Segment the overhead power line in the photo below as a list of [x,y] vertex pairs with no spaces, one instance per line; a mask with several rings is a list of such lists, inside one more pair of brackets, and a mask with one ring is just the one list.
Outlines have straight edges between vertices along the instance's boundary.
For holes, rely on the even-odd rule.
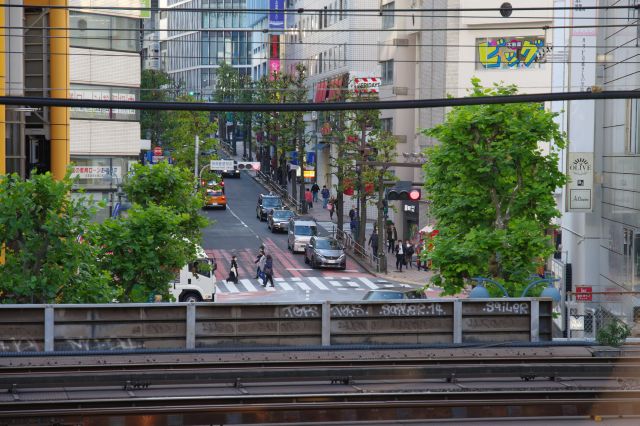
[[[69,5],[65,6],[51,5],[42,8],[55,9],[95,10],[139,11],[162,12],[176,11],[185,12],[208,12],[212,11],[238,13],[269,13],[273,9],[265,8],[216,8],[216,9],[197,7],[171,7],[117,6],[85,6]],[[512,12],[525,11],[569,11],[631,9],[640,9],[639,5],[609,5],[605,6],[545,6],[523,7],[512,7]],[[488,11],[500,12],[501,7],[475,7],[473,8],[395,8],[394,12],[490,12]],[[347,8],[342,8],[338,9],[332,9],[333,13],[342,13],[361,12],[376,13],[382,15],[386,13],[382,8],[363,8],[359,9]],[[329,9],[319,8],[283,8],[284,14],[295,14],[329,12]],[[16,8],[22,8],[33,7],[23,4],[5,4],[1,7]]]
[[537,103],[555,101],[571,101],[609,99],[635,99],[640,98],[640,91],[627,90],[623,91],[579,92],[568,92],[498,96],[411,100],[399,101],[361,101],[351,102],[264,104],[244,103],[209,103],[175,102],[131,101],[113,101],[66,99],[38,97],[6,96],[0,97],[0,104],[39,107],[54,107],[101,108],[150,110],[199,111],[230,112],[297,112],[320,111],[409,109],[432,108],[479,105],[522,103]]

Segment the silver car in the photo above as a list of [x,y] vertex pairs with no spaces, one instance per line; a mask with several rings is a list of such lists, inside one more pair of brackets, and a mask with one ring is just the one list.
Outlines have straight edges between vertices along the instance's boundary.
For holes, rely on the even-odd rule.
[[327,267],[332,267],[339,268],[343,270],[346,269],[346,256],[343,248],[336,239],[329,237],[312,237],[305,250],[305,263],[310,264],[312,268]]
[[307,245],[310,242],[311,238],[318,234],[318,228],[315,220],[306,218],[291,218],[288,227],[288,249],[293,252],[304,252]]
[[278,209],[276,210],[272,210],[268,213],[267,220],[268,227],[273,234],[277,231],[288,231],[288,224],[290,219],[295,216],[295,212],[290,210]]

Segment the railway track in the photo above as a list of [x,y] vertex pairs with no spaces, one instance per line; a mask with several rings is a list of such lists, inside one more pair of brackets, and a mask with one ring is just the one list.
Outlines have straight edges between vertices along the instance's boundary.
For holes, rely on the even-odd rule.
[[120,354],[93,356],[15,357],[0,357],[0,387],[7,390],[0,394],[0,425],[35,424],[49,418],[45,424],[69,424],[102,425],[121,417],[135,425],[139,416],[144,416],[146,424],[166,424],[169,419],[180,418],[175,424],[259,424],[297,422],[373,424],[373,421],[453,419],[493,419],[509,417],[536,418],[542,416],[640,416],[640,357],[595,357],[583,356],[541,357],[533,352],[507,356],[491,356],[491,350],[471,356],[424,356],[424,352],[359,353],[305,354],[292,358],[291,353],[265,354]]

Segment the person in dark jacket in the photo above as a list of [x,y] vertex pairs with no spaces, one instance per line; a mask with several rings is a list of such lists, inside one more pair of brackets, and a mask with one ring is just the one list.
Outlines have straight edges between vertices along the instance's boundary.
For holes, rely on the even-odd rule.
[[372,249],[372,255],[375,257],[379,256],[378,255],[378,234],[376,229],[375,228],[370,237],[368,244]]
[[409,268],[413,268],[412,264],[413,260],[413,256],[415,252],[415,248],[411,241],[407,241],[406,247],[405,260],[405,265]]
[[228,277],[227,276],[226,282],[232,282],[236,284],[238,283],[238,272],[237,257],[238,256],[234,255],[232,257],[231,264]]
[[263,271],[264,273],[264,277],[263,284],[266,288],[268,282],[270,282],[271,283],[271,287],[274,287],[273,277],[274,273],[273,272],[273,259],[271,255],[267,255]]
[[323,187],[321,193],[323,200],[323,208],[325,208],[326,210],[329,200],[330,196],[330,192],[326,185],[323,185]]
[[312,199],[314,203],[318,202],[318,194],[320,190],[319,186],[318,186],[317,182],[313,184],[311,188],[312,195]]
[[388,252],[394,253],[395,251],[395,247],[396,247],[395,243],[397,239],[397,231],[394,224],[391,224],[388,229],[387,233],[388,243]]

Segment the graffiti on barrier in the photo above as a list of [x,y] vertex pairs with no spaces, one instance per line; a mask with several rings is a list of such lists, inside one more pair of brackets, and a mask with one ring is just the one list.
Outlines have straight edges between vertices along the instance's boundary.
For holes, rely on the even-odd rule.
[[32,340],[8,340],[4,341],[0,341],[0,352],[41,352],[43,349],[42,344],[36,341]]
[[525,314],[529,315],[529,304],[525,302],[513,302],[500,301],[496,302],[486,302],[485,306],[482,309],[483,312],[490,313],[502,313]]
[[321,316],[318,306],[302,305],[303,306],[295,305],[283,307],[282,310],[282,314],[284,318],[316,318]]
[[356,304],[352,304],[354,305],[348,304],[350,305],[336,305],[331,307],[331,317],[353,317],[366,316],[367,314],[366,310],[364,309],[362,305]]
[[432,303],[426,304],[422,303],[418,304],[393,304],[385,304],[379,307],[378,315],[389,316],[443,316],[447,313],[440,303]]
[[61,349],[75,351],[106,351],[125,350],[140,349],[144,348],[144,344],[141,342],[135,342],[131,339],[127,338],[128,339],[71,339],[60,341],[56,343],[56,349],[59,350]]

